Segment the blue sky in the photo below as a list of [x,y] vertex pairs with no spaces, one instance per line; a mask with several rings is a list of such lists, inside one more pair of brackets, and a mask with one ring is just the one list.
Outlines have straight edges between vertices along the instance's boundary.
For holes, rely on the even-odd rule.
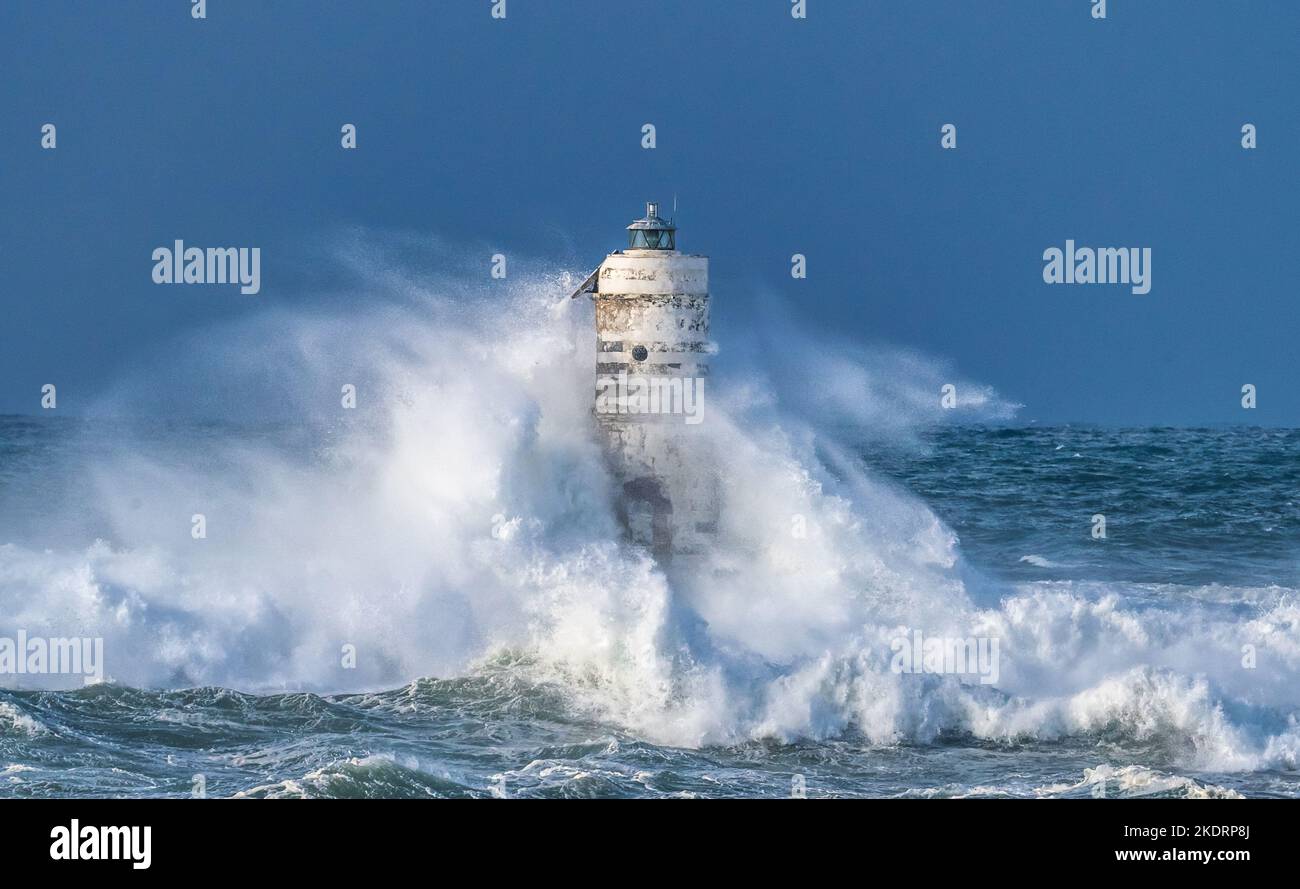
[[[263,3],[209,0],[207,20],[193,21],[186,0],[5,3],[0,9],[0,413],[38,413],[41,384],[58,381],[61,407],[75,413],[132,358],[178,335],[270,306],[310,309],[322,284],[300,258],[329,231],[351,226],[413,232],[586,271],[614,247],[647,198],[679,199],[680,246],[712,256],[715,339],[742,328],[760,294],[777,294],[826,336],[919,349],[1024,405],[1023,420],[1137,424],[1250,423],[1300,425],[1296,256],[1300,206],[1300,5],[1288,0],[1192,4],[1175,0],[1109,0],[1107,20],[1092,19],[1089,0],[1011,0],[993,3],[808,0],[808,19],[792,20],[788,0],[509,1],[506,21],[492,20],[489,0]],[[250,298],[231,290],[153,286],[151,250],[178,237],[192,244],[262,246],[262,293]],[[1153,289],[1044,285],[1042,252],[1071,238],[1081,245],[1151,247]],[[339,126],[357,124],[359,149],[340,149]],[[1258,386],[1259,409],[1241,410],[1242,384]],[[790,255],[808,256],[808,279],[790,278]],[[40,126],[57,124],[58,148],[40,149]],[[940,149],[940,126],[957,125],[958,149]],[[658,148],[641,149],[641,124],[656,125]],[[1240,129],[1256,124],[1259,148],[1242,150]]]

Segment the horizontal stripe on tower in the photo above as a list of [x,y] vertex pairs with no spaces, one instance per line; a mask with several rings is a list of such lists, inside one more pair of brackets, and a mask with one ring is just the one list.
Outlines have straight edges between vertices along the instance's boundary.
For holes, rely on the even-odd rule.
[[626,372],[630,376],[662,376],[683,377],[708,375],[708,364],[693,362],[670,363],[629,362],[627,363],[597,363],[596,370],[598,375],[616,376],[621,372]]
[[644,342],[621,339],[599,339],[598,344],[598,351],[608,353],[630,352],[635,345],[642,345],[651,353],[708,353],[710,344],[706,342],[696,341],[669,342],[659,341]]

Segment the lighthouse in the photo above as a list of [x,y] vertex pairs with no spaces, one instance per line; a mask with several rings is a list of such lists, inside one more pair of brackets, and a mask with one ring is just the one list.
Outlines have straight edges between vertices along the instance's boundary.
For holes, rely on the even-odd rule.
[[631,540],[648,548],[661,563],[706,553],[717,531],[719,507],[716,456],[706,436],[708,358],[715,350],[709,339],[708,257],[677,251],[675,224],[660,217],[656,203],[647,203],[645,216],[627,226],[627,248],[610,253],[573,296],[590,292],[595,304],[596,349],[594,419],[618,487],[616,510]]

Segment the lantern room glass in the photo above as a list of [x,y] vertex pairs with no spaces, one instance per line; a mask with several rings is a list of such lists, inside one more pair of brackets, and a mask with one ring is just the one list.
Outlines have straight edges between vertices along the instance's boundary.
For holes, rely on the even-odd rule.
[[671,250],[675,249],[674,231],[661,229],[634,229],[629,232],[629,249],[652,249]]

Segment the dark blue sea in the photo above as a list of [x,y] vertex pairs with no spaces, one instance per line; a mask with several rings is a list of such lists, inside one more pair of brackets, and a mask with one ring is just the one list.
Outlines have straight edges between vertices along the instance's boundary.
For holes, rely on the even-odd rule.
[[[785,428],[733,443],[718,553],[701,564],[663,567],[621,540],[589,441],[571,422],[511,425],[514,407],[446,433],[445,416],[390,415],[378,429],[8,417],[0,420],[0,638],[101,639],[98,673],[0,673],[0,796],[434,797],[1067,797],[1300,796],[1300,430],[940,426],[892,443],[806,440]],[[920,637],[998,644],[996,670],[901,669],[895,655]]]

